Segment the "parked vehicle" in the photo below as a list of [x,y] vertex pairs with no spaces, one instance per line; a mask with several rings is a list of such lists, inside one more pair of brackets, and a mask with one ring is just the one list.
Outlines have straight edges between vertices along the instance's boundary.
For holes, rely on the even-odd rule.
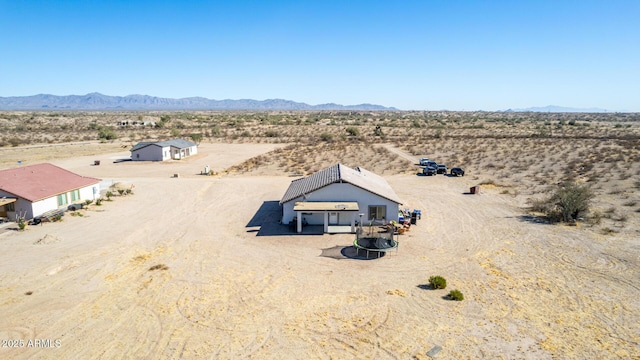
[[463,169],[459,167],[455,167],[451,169],[450,174],[453,176],[464,176],[464,172],[465,173]]
[[426,165],[427,167],[431,167],[435,168],[437,167],[437,163],[434,161],[427,161]]
[[436,175],[437,171],[436,172],[436,168],[432,167],[427,167],[423,168],[423,174],[427,176],[431,176]]
[[422,166],[427,166],[427,162],[428,162],[431,160],[427,158],[422,158],[419,160],[419,164]]
[[442,164],[438,164],[436,167],[436,170],[437,174],[445,174],[447,173],[447,169],[446,165]]

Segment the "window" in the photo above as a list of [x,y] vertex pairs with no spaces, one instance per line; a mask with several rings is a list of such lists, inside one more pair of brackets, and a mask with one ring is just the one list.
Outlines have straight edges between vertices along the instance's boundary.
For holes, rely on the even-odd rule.
[[80,200],[80,196],[79,191],[78,189],[71,191],[71,201],[74,202]]
[[66,193],[65,193],[57,196],[58,207],[59,206],[63,206],[67,204],[67,198]]
[[15,212],[15,208],[14,203],[8,203],[10,204],[6,204],[5,207],[6,211],[11,212]]
[[386,206],[369,206],[369,219],[372,220],[379,220],[386,219]]

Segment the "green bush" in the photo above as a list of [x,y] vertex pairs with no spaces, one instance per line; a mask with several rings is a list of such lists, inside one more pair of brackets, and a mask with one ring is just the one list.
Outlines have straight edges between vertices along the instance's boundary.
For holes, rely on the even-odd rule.
[[589,210],[590,203],[595,195],[588,185],[584,184],[580,184],[573,182],[568,182],[563,184],[548,198],[540,200],[530,200],[531,210],[544,213],[552,221],[561,222],[559,221],[569,222],[573,222],[581,217],[585,217]]
[[325,132],[323,132],[320,136],[321,140],[327,142],[328,142],[332,141],[333,137],[333,135],[329,133]]
[[346,128],[346,132],[347,132],[349,136],[357,136],[359,135],[359,131],[358,128],[351,126]]
[[20,231],[21,230],[25,230],[25,229],[27,225],[26,219],[23,217],[19,217],[17,219],[17,223]]
[[446,287],[446,280],[444,277],[440,276],[431,276],[429,279],[429,284],[432,289],[445,289]]
[[456,301],[460,301],[464,300],[464,296],[463,295],[459,290],[455,289],[456,290],[451,290],[449,294],[448,295],[449,298]]
[[98,198],[96,201],[96,205],[99,206],[103,205],[102,204],[103,199],[102,198]]
[[113,128],[104,126],[100,128],[98,134],[98,138],[104,140],[112,140],[117,139],[117,135]]

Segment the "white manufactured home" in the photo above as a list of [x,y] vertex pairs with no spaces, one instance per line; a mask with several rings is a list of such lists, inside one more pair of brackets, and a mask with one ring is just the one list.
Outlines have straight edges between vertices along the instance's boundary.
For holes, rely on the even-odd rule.
[[334,232],[330,228],[341,229],[349,228],[351,232],[355,232],[356,223],[360,221],[367,222],[373,221],[378,222],[398,221],[398,212],[401,202],[386,180],[378,175],[358,167],[354,169],[341,164],[336,164],[306,177],[292,181],[280,202],[282,209],[282,224],[296,223],[297,232],[301,232],[303,224],[324,225],[324,232]]
[[157,142],[141,142],[137,144],[130,150],[131,154],[131,160],[136,161],[163,161],[171,159],[180,159],[197,154],[197,144],[183,139],[174,139],[170,140]]
[[72,204],[82,203],[86,200],[94,200],[99,197],[99,179],[82,176],[48,163],[26,166],[0,171],[0,216],[14,220],[18,215],[30,219],[39,216],[49,211],[65,208]]

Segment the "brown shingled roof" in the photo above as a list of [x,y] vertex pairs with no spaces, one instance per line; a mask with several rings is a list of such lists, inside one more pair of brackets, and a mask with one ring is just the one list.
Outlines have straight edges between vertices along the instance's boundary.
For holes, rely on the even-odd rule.
[[321,170],[304,178],[293,180],[280,202],[280,205],[317,190],[330,184],[338,182],[346,182],[397,203],[403,203],[383,177],[359,167],[354,169],[339,163]]
[[0,170],[0,190],[4,191],[33,202],[84,187],[99,183],[100,179],[82,176],[48,163],[39,164],[4,170]]

